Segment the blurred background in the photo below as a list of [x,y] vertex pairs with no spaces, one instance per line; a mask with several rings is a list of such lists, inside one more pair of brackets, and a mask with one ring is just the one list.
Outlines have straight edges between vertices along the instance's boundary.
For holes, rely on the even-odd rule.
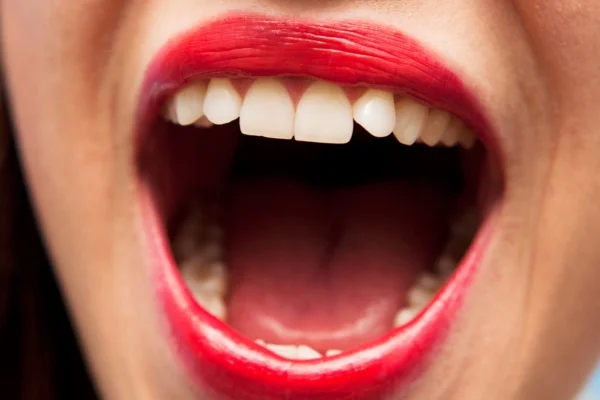
[[581,395],[578,400],[600,400],[600,367],[594,376],[593,376],[588,385]]

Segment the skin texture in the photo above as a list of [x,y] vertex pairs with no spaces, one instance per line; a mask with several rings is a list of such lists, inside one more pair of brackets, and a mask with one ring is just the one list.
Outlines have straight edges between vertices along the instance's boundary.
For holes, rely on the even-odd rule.
[[596,294],[600,278],[600,253],[597,242],[600,231],[600,185],[595,175],[600,168],[600,114],[597,109],[600,98],[600,36],[600,4],[595,0],[503,1],[492,0],[322,1],[234,1],[182,0],[168,1],[85,0],[79,1],[1,0],[1,17],[4,69],[26,175],[50,254],[98,389],[105,399],[198,398],[167,344],[152,295],[149,273],[144,267],[145,250],[140,241],[130,157],[134,114],[143,74],[150,59],[169,38],[229,9],[329,20],[358,18],[398,28],[421,41],[460,74],[470,88],[479,95],[506,151],[506,194],[495,237],[467,304],[442,352],[416,385],[410,399],[483,399],[567,399],[577,391],[600,354],[600,298]]

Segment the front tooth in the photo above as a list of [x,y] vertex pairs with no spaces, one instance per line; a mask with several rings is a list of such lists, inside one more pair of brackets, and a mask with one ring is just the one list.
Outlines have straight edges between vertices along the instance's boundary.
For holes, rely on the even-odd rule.
[[297,349],[296,359],[301,360],[309,360],[322,358],[322,355],[320,353],[308,346],[303,345],[299,345]]
[[433,146],[437,145],[448,126],[451,117],[450,114],[444,111],[436,109],[432,109],[429,113],[426,123],[421,134],[421,141],[429,146]]
[[333,349],[329,349],[331,350],[327,350],[325,354],[326,356],[327,357],[333,357],[342,354],[342,352],[341,350]]
[[369,89],[356,101],[353,107],[354,120],[375,137],[386,137],[393,131],[396,124],[394,98],[392,93],[380,90]]
[[295,114],[293,102],[285,86],[279,81],[275,79],[266,78],[256,80],[249,89],[244,99],[240,114],[240,128],[242,133],[248,135],[279,139],[291,139],[294,134],[294,124]]
[[191,125],[203,116],[203,108],[206,92],[206,84],[201,81],[189,85],[178,91],[167,105],[166,115],[169,120],[183,126]]
[[341,144],[349,142],[352,135],[353,125],[352,108],[344,91],[338,86],[327,82],[317,81],[307,89],[297,106],[294,132],[296,141]]
[[223,78],[214,78],[209,83],[204,103],[204,113],[210,122],[219,125],[225,124],[239,118],[242,101],[241,97],[237,91],[233,86],[231,80]]
[[411,308],[407,308],[400,310],[396,315],[394,321],[394,327],[399,327],[403,325],[404,325],[410,321],[416,316],[417,312],[417,311]]
[[399,142],[406,145],[412,145],[420,135],[426,120],[428,113],[428,108],[408,98],[401,98],[396,104],[396,125],[393,132]]
[[269,344],[265,344],[265,347],[274,353],[284,358],[291,359],[296,359],[297,355],[297,347],[292,345],[281,345]]

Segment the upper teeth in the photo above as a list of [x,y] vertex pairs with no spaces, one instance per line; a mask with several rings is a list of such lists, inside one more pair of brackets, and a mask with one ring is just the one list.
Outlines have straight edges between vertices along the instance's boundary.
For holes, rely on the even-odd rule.
[[[295,114],[294,105],[285,86],[279,80],[273,79],[259,79],[252,84],[246,95],[241,108],[240,117],[240,124],[241,132],[247,135],[262,136],[267,136],[272,138],[289,139],[293,138],[294,134],[294,116]],[[264,114],[264,110],[268,110],[268,114]]]
[[[203,111],[209,121],[215,124],[225,124],[239,118],[242,101],[241,97],[235,89],[229,79],[216,78],[211,80],[208,86],[206,96],[203,107]],[[176,94],[175,98],[179,97]]]
[[476,140],[474,134],[459,119],[440,109],[431,109],[407,97],[395,96],[391,92],[375,89],[367,89],[355,102],[351,102],[345,89],[340,86],[322,81],[314,81],[306,88],[296,105],[283,81],[276,78],[259,78],[252,83],[244,97],[229,78],[213,78],[208,82],[202,81],[189,84],[181,89],[168,101],[164,112],[167,119],[180,125],[194,125],[200,127],[225,124],[240,118],[240,129],[243,134],[273,138],[326,143],[345,143],[351,140],[354,121],[375,137],[385,137],[393,132],[398,141],[406,145],[411,145],[418,141],[430,146],[441,144],[448,146],[459,144],[466,148],[472,147]]

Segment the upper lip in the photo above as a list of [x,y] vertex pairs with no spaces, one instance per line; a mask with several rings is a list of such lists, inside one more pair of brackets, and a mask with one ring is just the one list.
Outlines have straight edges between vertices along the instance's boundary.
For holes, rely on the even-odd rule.
[[[342,84],[382,88],[409,95],[456,115],[471,127],[488,149],[497,150],[496,139],[474,95],[468,91],[460,78],[414,40],[397,31],[357,21],[325,23],[305,22],[247,14],[231,14],[182,35],[163,48],[149,65],[140,98],[136,140],[140,143],[165,100],[182,85],[199,77],[230,76],[306,76]],[[294,363],[272,356],[207,314],[195,303],[182,282],[169,250],[169,245],[164,233],[159,232],[160,220],[148,188],[139,184],[144,224],[156,278],[159,302],[164,308],[167,325],[182,358],[199,387],[217,398],[272,399],[380,399],[401,393],[410,379],[423,369],[424,364],[448,330],[449,323],[460,308],[478,266],[489,236],[491,215],[487,219],[454,277],[438,295],[435,307],[428,307],[418,320],[401,331],[389,334],[367,348],[347,353],[340,358]]]

